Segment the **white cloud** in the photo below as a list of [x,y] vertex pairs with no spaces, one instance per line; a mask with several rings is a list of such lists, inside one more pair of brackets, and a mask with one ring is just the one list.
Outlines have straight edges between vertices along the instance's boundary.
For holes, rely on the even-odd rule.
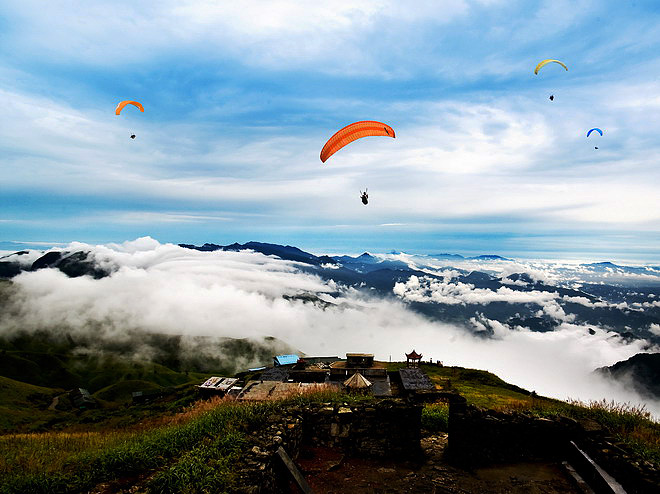
[[[13,17],[23,34],[19,46],[33,51],[46,53],[63,61],[73,60],[90,64],[119,65],[132,64],[170,52],[180,53],[194,52],[196,56],[212,59],[234,58],[245,64],[271,69],[301,66],[313,67],[320,72],[341,73],[385,73],[377,58],[379,51],[387,49],[392,35],[397,38],[422,22],[443,25],[466,13],[469,5],[463,0],[446,0],[439,13],[437,2],[419,1],[413,10],[399,3],[385,0],[366,0],[357,4],[333,0],[324,2],[280,0],[265,3],[252,0],[234,4],[204,0],[182,2],[168,1],[155,3],[143,2],[137,4],[133,2],[94,3],[76,2],[66,8],[57,4],[45,4],[26,1],[13,5]],[[385,28],[393,33],[380,37]]]
[[[158,242],[148,237],[121,244],[91,246],[79,243],[68,245],[67,251],[91,249],[93,260],[114,272],[110,276],[96,281],[88,277],[68,278],[58,270],[46,269],[21,274],[13,280],[19,295],[16,308],[0,321],[0,333],[16,328],[67,327],[73,334],[95,332],[98,338],[120,339],[135,330],[174,334],[249,337],[273,336],[309,354],[340,355],[353,351],[373,352],[381,360],[403,359],[403,350],[415,347],[427,357],[443,360],[446,364],[488,369],[508,381],[538,392],[562,398],[640,400],[635,394],[592,375],[594,368],[626,359],[642,350],[644,342],[627,343],[598,327],[592,336],[585,327],[563,322],[555,332],[534,333],[521,328],[511,328],[482,316],[474,318],[472,325],[495,332],[496,340],[472,336],[465,328],[430,321],[391,300],[366,297],[353,289],[344,289],[298,270],[297,264],[249,252],[200,252]],[[323,300],[336,304],[324,310],[318,305],[282,297],[302,293],[319,294]],[[484,300],[484,295],[466,286],[445,296],[463,300]],[[533,300],[548,304],[555,317],[569,321],[551,300],[532,293]],[[507,290],[494,294],[498,299],[516,295]],[[660,403],[647,402],[654,413],[660,413]],[[419,288],[428,282],[417,278]],[[414,289],[413,279],[407,288]]]
[[470,284],[448,279],[438,280],[428,277],[419,278],[413,275],[404,283],[396,283],[393,290],[394,294],[406,301],[442,303],[451,305],[482,304],[488,304],[493,302],[520,303],[533,303],[543,306],[552,303],[558,296],[557,292],[535,291],[524,291],[514,290],[505,286],[495,290],[476,288]]

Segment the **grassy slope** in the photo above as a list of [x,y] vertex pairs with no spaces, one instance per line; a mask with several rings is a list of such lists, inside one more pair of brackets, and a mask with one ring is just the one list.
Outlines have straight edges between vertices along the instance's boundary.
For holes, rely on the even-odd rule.
[[65,388],[84,387],[93,393],[103,388],[123,380],[139,380],[148,381],[163,387],[178,385],[190,381],[188,373],[174,371],[160,364],[124,359],[118,356],[106,355],[101,357],[94,355],[75,355],[68,353],[62,353],[19,351],[5,351],[0,360],[0,375],[24,382],[40,386]]
[[59,394],[64,390],[36,386],[0,376],[0,430],[10,430],[22,425],[27,425],[38,428],[43,427],[53,420],[60,416],[62,412],[47,410],[54,396]]
[[[234,481],[231,465],[247,442],[246,428],[249,424],[262,423],[277,403],[196,402],[194,409],[183,409],[183,415],[163,415],[194,401],[195,391],[189,386],[181,385],[173,402],[108,410],[91,410],[82,414],[88,418],[85,430],[96,430],[102,433],[76,434],[51,433],[20,438],[0,437],[0,458],[5,448],[7,454],[4,466],[0,464],[0,483],[7,482],[7,492],[70,492],[85,491],[97,483],[122,478],[139,478],[155,491],[179,492],[212,489],[221,492]],[[457,390],[475,405],[517,410],[547,416],[559,413],[579,417],[595,418],[611,427],[622,425],[639,433],[640,427],[645,429],[647,446],[660,438],[660,425],[650,423],[642,417],[600,407],[581,407],[554,400],[532,396],[527,391],[505,382],[488,372],[456,367],[439,367],[424,365],[424,369],[440,388]],[[447,409],[445,404],[433,404],[426,407],[422,423],[430,430],[446,430]],[[60,444],[61,457],[49,459],[38,452],[53,444]],[[14,394],[19,397],[40,388],[26,385],[18,387]],[[351,399],[340,395],[318,397],[323,402]],[[660,461],[651,448],[645,459]],[[391,371],[406,365],[397,363],[388,365]],[[149,422],[136,428],[140,419]],[[199,408],[203,413],[192,413]]]
[[[108,431],[98,434],[47,433],[38,435],[0,436],[0,487],[0,493],[36,493],[87,492],[98,483],[130,479],[132,488],[137,481],[144,488],[157,492],[233,492],[237,486],[233,465],[245,448],[249,446],[250,430],[263,425],[274,410],[282,405],[277,402],[265,402],[257,403],[216,400],[200,401],[179,415],[163,421],[154,421],[151,427]],[[374,397],[348,396],[334,392],[325,392],[310,396],[304,396],[291,399],[293,403],[372,401]],[[62,455],[41,454],[50,447],[58,449]]]
[[[518,411],[542,417],[552,417],[561,415],[578,419],[591,419],[597,421],[606,428],[620,441],[628,445],[639,458],[660,464],[660,423],[652,422],[648,413],[637,408],[605,401],[585,403],[578,402],[570,403],[555,399],[534,395],[523,389],[505,382],[490,372],[459,367],[439,367],[429,364],[421,364],[422,368],[431,378],[438,388],[448,391],[456,391],[466,398],[469,403],[479,407]],[[423,415],[423,425],[430,430],[447,430],[448,410],[445,404],[427,405]],[[404,367],[406,363],[393,363],[388,365],[389,371]]]
[[[100,404],[100,408],[82,411],[72,409],[65,389],[39,386],[0,376],[0,433],[21,432],[36,432],[50,430],[57,430],[83,427],[87,430],[102,430],[106,428],[121,427],[136,423],[146,418],[171,413],[189,404],[197,398],[196,386],[209,376],[205,374],[191,373],[187,376],[182,373],[175,373],[175,378],[171,380],[172,372],[158,373],[155,378],[152,373],[133,373],[145,379],[126,379],[130,373],[119,374],[116,381],[93,394]],[[130,406],[133,391],[139,391],[170,388],[172,393],[154,403],[138,406]],[[60,401],[60,410],[49,410],[48,406],[52,403],[53,398],[61,394]],[[103,374],[110,375],[112,370],[108,369]]]
[[[441,367],[431,364],[421,364],[421,369],[427,373],[437,388],[446,391],[456,391],[467,399],[468,403],[487,408],[503,408],[525,404],[530,404],[544,398],[532,397],[530,392],[517,386],[507,383],[495,375],[487,371],[457,367]],[[396,370],[406,367],[406,363],[390,363],[387,370]],[[550,401],[556,400],[546,399]]]

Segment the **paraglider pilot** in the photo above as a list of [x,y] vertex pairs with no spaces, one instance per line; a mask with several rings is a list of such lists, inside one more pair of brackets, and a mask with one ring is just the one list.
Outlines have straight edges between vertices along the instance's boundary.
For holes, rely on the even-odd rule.
[[549,100],[552,101],[554,100],[554,95],[550,95]]
[[366,205],[368,204],[368,192],[367,194],[368,189],[365,189],[365,192],[360,191],[360,197],[362,201],[363,204]]

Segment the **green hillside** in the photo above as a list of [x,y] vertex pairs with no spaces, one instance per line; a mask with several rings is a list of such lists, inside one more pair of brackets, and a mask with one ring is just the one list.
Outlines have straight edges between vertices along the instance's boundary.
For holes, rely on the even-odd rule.
[[[467,399],[468,403],[487,408],[518,406],[525,404],[531,404],[533,400],[545,399],[532,395],[529,391],[504,381],[494,374],[487,371],[457,367],[442,367],[432,364],[420,364],[421,369],[428,374],[436,387],[444,391],[452,391],[457,392]],[[406,367],[406,363],[390,363],[387,370],[396,370]]]
[[[67,428],[81,423],[96,424],[132,423],[140,417],[173,409],[195,398],[187,390],[185,384],[199,384],[212,375],[230,375],[248,365],[271,362],[274,351],[291,349],[287,346],[271,337],[256,340],[198,337],[186,339],[179,335],[154,334],[136,331],[117,341],[94,340],[93,335],[96,328],[90,328],[86,336],[74,335],[65,328],[47,330],[7,332],[0,337],[0,375],[14,390],[23,388],[33,390],[19,393],[14,391],[0,394],[0,431],[30,431]],[[125,412],[125,417],[120,419],[121,407],[131,403],[132,392],[172,388],[177,390],[161,403],[167,401],[179,404],[137,413],[135,408]],[[65,391],[84,387],[96,398],[101,410],[74,411]],[[58,406],[59,412],[47,409],[55,395],[61,395]]]
[[36,386],[0,376],[0,430],[9,431],[21,426],[28,426],[33,430],[41,428],[47,425],[53,420],[60,416],[60,412],[48,409],[54,398],[64,390]]

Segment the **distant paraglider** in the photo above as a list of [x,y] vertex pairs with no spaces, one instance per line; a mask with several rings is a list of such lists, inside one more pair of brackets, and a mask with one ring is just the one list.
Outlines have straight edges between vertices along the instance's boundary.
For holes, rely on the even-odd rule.
[[544,67],[546,65],[552,62],[557,63],[563,67],[567,72],[569,70],[568,69],[566,65],[562,62],[558,60],[554,59],[545,59],[540,62],[536,67],[534,71],[535,74],[538,75],[540,69]]
[[[134,101],[124,100],[126,101],[121,101],[117,106],[115,110],[115,115],[120,115],[121,112],[126,105],[130,104],[135,106],[142,112],[144,112],[144,108],[142,104],[138,102]],[[130,137],[131,139],[135,139],[136,135],[131,133]]]
[[549,99],[550,101],[554,101],[554,95],[550,95]]
[[360,191],[360,197],[363,204],[366,205],[368,204],[368,189],[365,189],[365,192]]
[[[601,137],[602,135],[603,137],[603,132],[601,129],[597,128],[592,128],[587,132],[586,136],[589,137],[591,133],[595,131],[599,133]],[[595,150],[599,149],[598,147],[594,147]]]
[[370,136],[385,136],[395,138],[395,132],[391,127],[383,123],[375,121],[360,121],[351,124],[341,129],[337,132],[326,142],[321,151],[320,158],[323,163],[336,152],[348,144],[360,138]]
[[115,110],[115,115],[120,115],[121,112],[126,105],[130,104],[135,106],[142,112],[144,112],[144,108],[142,104],[138,102],[134,101],[124,100],[126,101],[121,101],[117,106]]

